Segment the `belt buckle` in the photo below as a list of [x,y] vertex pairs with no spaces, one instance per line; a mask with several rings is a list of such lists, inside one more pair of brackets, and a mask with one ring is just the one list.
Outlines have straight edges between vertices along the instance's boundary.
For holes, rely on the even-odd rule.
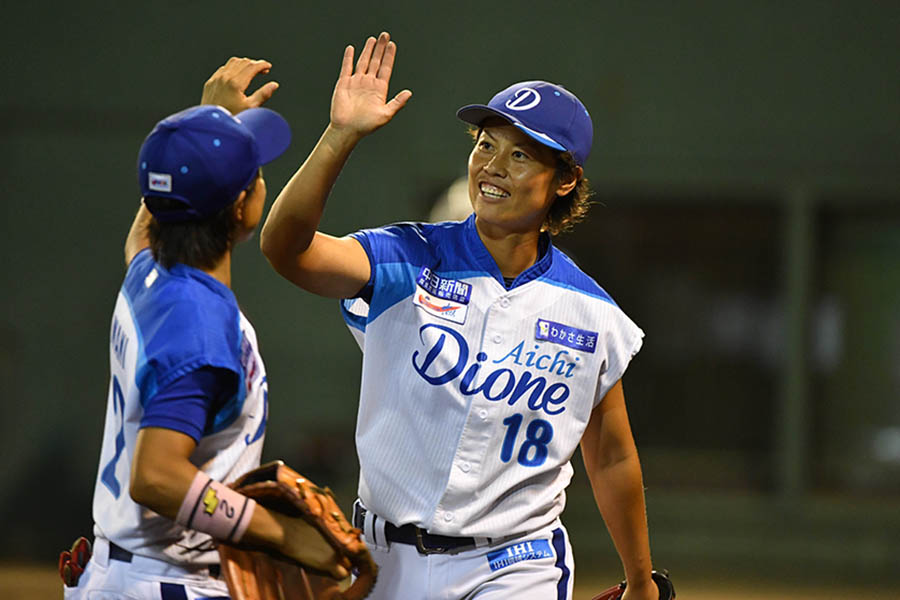
[[419,527],[415,527],[416,547],[419,553],[424,555],[439,554],[446,552],[446,548],[439,547],[433,548],[429,548],[424,545],[422,531]]

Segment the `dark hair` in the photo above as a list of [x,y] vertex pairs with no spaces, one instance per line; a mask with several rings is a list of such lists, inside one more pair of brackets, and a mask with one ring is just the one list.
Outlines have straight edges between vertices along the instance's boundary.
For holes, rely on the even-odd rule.
[[[155,261],[167,269],[179,262],[202,270],[214,268],[232,245],[237,228],[232,203],[224,207],[215,214],[204,219],[164,223],[151,219],[148,228],[151,251]],[[143,199],[151,213],[180,208],[184,205],[180,201],[168,198],[150,196]],[[246,190],[249,194],[254,188],[259,178],[259,171]]]
[[[570,231],[574,225],[584,219],[591,205],[590,197],[592,193],[588,178],[584,176],[582,171],[582,175],[573,190],[564,196],[558,197],[552,204],[541,229],[548,231],[552,235],[556,235],[565,231]],[[576,164],[571,152],[559,152],[557,160],[556,177],[557,181],[573,179],[576,175]]]
[[[585,217],[591,205],[590,197],[592,193],[588,178],[584,176],[582,171],[582,176],[578,180],[574,189],[564,196],[557,198],[551,206],[542,225],[542,230],[554,235],[571,230],[575,223],[582,221]],[[555,177],[556,181],[573,179],[576,175],[576,164],[574,158],[570,152],[557,152],[557,164]],[[468,133],[476,142],[483,128],[483,127],[469,126]]]

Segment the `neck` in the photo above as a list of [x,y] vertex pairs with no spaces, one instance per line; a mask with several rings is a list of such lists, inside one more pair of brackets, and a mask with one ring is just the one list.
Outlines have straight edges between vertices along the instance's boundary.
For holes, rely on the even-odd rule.
[[514,278],[534,264],[538,258],[538,249],[539,231],[515,232],[502,231],[489,225],[482,223],[476,217],[475,226],[480,238],[497,265],[503,277],[508,278]]
[[203,271],[229,288],[231,288],[231,252],[229,249],[212,269],[203,269]]

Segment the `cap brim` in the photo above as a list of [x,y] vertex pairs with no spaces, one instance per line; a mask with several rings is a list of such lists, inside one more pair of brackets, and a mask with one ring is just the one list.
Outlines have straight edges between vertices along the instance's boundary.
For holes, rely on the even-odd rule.
[[543,133],[531,129],[520,122],[511,115],[485,105],[476,104],[464,106],[456,112],[458,118],[473,125],[480,126],[487,118],[498,117],[510,123],[527,135],[542,144],[559,151],[568,151],[565,147],[549,136]]
[[274,111],[269,109],[259,107],[245,110],[235,116],[253,135],[258,147],[260,155],[260,164],[266,164],[283,154],[290,144],[291,138],[291,132],[289,124],[281,115]]

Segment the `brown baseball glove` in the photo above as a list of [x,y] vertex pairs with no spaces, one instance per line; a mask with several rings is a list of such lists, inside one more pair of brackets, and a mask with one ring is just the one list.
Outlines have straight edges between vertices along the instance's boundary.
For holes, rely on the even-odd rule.
[[314,575],[326,575],[286,557],[265,549],[219,543],[219,551],[222,568],[231,596],[235,600],[361,600],[368,595],[375,583],[377,568],[362,538],[362,530],[352,527],[339,507],[330,489],[319,487],[280,461],[275,461],[248,472],[230,485],[242,494],[254,499],[258,504],[292,518],[302,519],[317,529],[342,560],[345,567],[356,575],[355,581],[344,591],[335,580]]

